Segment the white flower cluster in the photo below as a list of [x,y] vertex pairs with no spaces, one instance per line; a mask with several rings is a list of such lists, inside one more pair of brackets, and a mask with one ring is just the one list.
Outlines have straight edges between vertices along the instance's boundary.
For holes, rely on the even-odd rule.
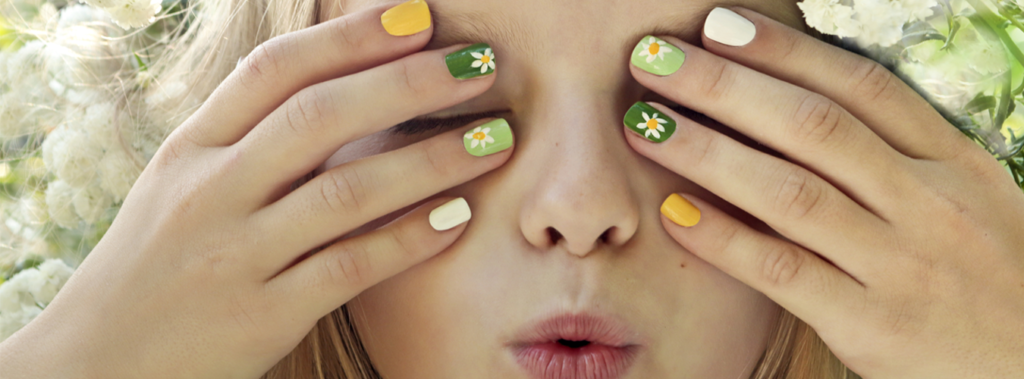
[[105,18],[102,11],[83,5],[72,5],[61,10],[51,39],[30,41],[7,59],[0,58],[6,88],[0,102],[3,129],[0,139],[7,140],[43,131],[50,130],[41,146],[43,162],[56,179],[49,182],[46,192],[46,202],[52,221],[66,228],[78,227],[80,220],[93,224],[115,203],[123,199],[141,171],[141,162],[136,161],[121,142],[123,128],[131,131],[133,124],[127,114],[118,108],[105,86],[114,81],[129,63],[113,51],[103,32],[92,24]]
[[37,268],[32,268],[20,271],[9,280],[0,285],[0,341],[4,340],[26,325],[41,313],[43,309],[53,301],[59,291],[75,271],[59,259],[49,259],[40,264]]
[[143,27],[155,22],[155,15],[161,11],[161,0],[82,0],[87,4],[104,10],[109,13],[114,22],[118,25],[127,30],[133,27]]
[[[158,38],[132,36],[110,21],[109,14],[95,7],[58,0],[7,0],[0,3],[0,86],[0,169],[0,179],[13,190],[0,197],[0,272],[29,256],[49,257],[62,256],[72,262],[94,245],[134,183],[174,126],[178,101],[186,97],[188,88],[179,81],[162,82],[149,73],[146,62],[152,62],[164,50]],[[161,20],[160,27],[169,31],[168,25]],[[121,0],[104,3],[125,5]]]
[[939,6],[937,0],[851,0],[852,5],[840,0],[805,0],[796,4],[803,12],[807,24],[823,33],[845,37],[855,37],[860,46],[869,46],[875,44],[885,47],[893,45],[903,37],[903,28],[906,23],[926,19],[936,11],[932,8]]

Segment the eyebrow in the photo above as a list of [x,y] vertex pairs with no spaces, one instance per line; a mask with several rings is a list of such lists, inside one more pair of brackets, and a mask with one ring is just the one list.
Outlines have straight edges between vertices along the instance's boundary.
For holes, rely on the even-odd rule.
[[493,14],[478,12],[455,13],[432,10],[434,32],[431,40],[425,49],[434,49],[461,43],[471,43],[500,41],[504,46],[519,51],[532,52],[538,47],[528,42],[525,38],[527,31],[524,26],[508,17],[504,17],[500,14]]

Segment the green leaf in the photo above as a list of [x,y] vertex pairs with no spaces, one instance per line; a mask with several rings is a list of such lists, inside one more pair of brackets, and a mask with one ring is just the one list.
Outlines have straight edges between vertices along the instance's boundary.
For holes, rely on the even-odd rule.
[[135,57],[139,67],[140,67],[140,71],[147,71],[149,67],[145,64],[141,58],[138,53],[133,52],[134,57]]
[[945,39],[944,45],[939,50],[945,50],[952,46],[952,42],[957,32],[960,30],[961,24],[960,20],[951,21],[950,31],[948,35]]
[[966,104],[964,107],[965,112],[970,113],[976,113],[988,110],[994,108],[996,105],[996,101],[995,97],[988,95],[984,95],[983,93],[979,93],[976,97]]
[[904,29],[903,34],[902,42],[904,46],[912,46],[930,40],[938,40],[943,41],[947,38],[927,22],[917,22]]

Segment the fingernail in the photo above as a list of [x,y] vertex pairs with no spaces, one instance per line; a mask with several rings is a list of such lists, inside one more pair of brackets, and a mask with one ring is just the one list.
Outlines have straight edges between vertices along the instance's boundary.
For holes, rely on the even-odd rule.
[[709,38],[715,41],[726,45],[735,46],[742,46],[752,41],[756,34],[756,28],[752,22],[727,8],[717,7],[711,11],[706,20],[704,26],[704,34]]
[[461,197],[445,203],[431,211],[429,215],[429,222],[432,228],[438,231],[448,230],[468,221],[471,219],[471,211],[467,202],[464,198]]
[[496,153],[505,150],[513,145],[513,137],[510,126],[505,119],[496,119],[494,120],[469,130],[464,136],[464,145],[467,151],[472,155],[480,157]]
[[676,122],[670,117],[664,114],[660,111],[644,102],[637,102],[627,111],[623,121],[626,127],[653,142],[658,143],[665,141],[676,131]]
[[646,71],[656,75],[664,76],[669,75],[677,71],[681,66],[685,59],[685,53],[680,49],[659,38],[648,35],[643,38],[636,46],[632,54],[631,59],[632,64]]
[[397,36],[405,36],[415,34],[423,31],[429,28],[431,24],[431,15],[427,3],[422,0],[410,0],[389,9],[381,15],[381,22],[387,32],[392,35]]
[[693,204],[683,197],[673,192],[664,202],[661,207],[661,213],[678,225],[685,227],[691,227],[695,225],[699,222],[702,213]]
[[493,73],[496,68],[495,63],[495,56],[490,46],[485,43],[478,43],[470,46],[447,55],[445,58],[446,64],[452,76],[458,79],[467,79]]

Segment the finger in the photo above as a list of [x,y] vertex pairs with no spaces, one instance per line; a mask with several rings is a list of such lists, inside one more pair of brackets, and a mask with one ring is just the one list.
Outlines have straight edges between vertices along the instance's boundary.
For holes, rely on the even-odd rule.
[[308,315],[324,315],[337,308],[364,290],[429,258],[449,247],[463,232],[472,213],[465,199],[442,198],[432,200],[390,223],[366,234],[337,242],[305,259],[271,279],[267,284],[272,295],[280,299],[282,305],[301,313],[304,309]]
[[[638,66],[650,67],[642,56],[654,47],[643,48],[653,37],[645,37],[634,53],[631,68],[634,77],[643,85],[669,99],[718,121],[785,155],[858,199],[886,197],[894,183],[900,183],[899,170],[910,165],[910,159],[896,151],[840,106],[823,96],[752,70],[671,37],[664,39],[672,44],[670,54],[677,54],[680,48],[685,54],[685,59],[678,70],[666,76],[655,75]],[[664,74],[668,71],[652,70]],[[661,64],[657,59],[652,64]]]
[[393,36],[386,31],[381,22],[381,16],[386,10],[387,6],[378,6],[333,19],[299,31],[278,36],[257,46],[219,86],[197,112],[197,116],[178,129],[191,141],[202,146],[227,146],[240,140],[250,129],[302,88],[324,81],[364,70],[393,60],[423,48],[430,39],[432,30],[408,36]]
[[669,235],[688,251],[767,296],[813,327],[822,325],[827,320],[843,318],[852,313],[852,307],[863,295],[864,287],[852,277],[802,247],[757,231],[695,196],[684,194],[668,197],[662,207],[662,223]]
[[[832,99],[869,127],[890,145],[909,157],[931,159],[948,157],[958,149],[973,145],[951,125],[921,96],[886,68],[874,61],[811,37],[756,12],[740,7],[714,9],[706,20],[702,40],[707,50],[753,69]],[[714,35],[725,42],[739,43],[752,37],[751,41],[739,47],[715,41]],[[740,38],[730,38],[736,33],[745,34]]]
[[[247,155],[239,170],[254,175],[248,182],[257,188],[285,188],[298,178],[310,172],[326,160],[345,143],[382,130],[422,114],[429,113],[461,103],[487,90],[494,82],[494,70],[484,77],[471,80],[458,80],[451,75],[445,63],[445,55],[466,46],[462,45],[439,50],[422,52],[355,74],[311,86],[299,92],[259,124],[234,147]],[[276,175],[264,175],[266,171]]]
[[[507,123],[502,118],[485,123],[479,122],[467,128],[450,131],[391,152],[372,156],[334,167],[311,180],[278,201],[253,214],[261,230],[288,231],[276,233],[267,257],[262,257],[265,267],[279,269],[301,252],[306,252],[377,218],[426,198],[443,190],[472,179],[503,164],[512,153],[513,137]],[[483,147],[465,144],[467,130],[471,138],[479,131],[494,140]],[[482,152],[491,154],[477,157]]]
[[658,118],[668,117],[666,125],[671,130],[671,120],[675,120],[675,131],[663,143],[651,143],[627,122],[627,141],[636,151],[715,194],[763,221],[783,235],[801,245],[818,252],[854,275],[872,271],[886,258],[873,252],[884,250],[872,248],[885,236],[886,223],[822,179],[802,167],[753,149],[678,114],[659,104],[653,104],[661,113]]

